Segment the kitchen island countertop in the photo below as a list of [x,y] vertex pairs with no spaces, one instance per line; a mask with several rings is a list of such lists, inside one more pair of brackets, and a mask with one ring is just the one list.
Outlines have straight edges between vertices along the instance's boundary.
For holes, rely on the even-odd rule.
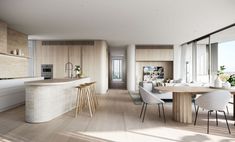
[[25,85],[40,85],[38,86],[43,85],[44,87],[44,85],[48,86],[46,85],[59,85],[66,84],[72,82],[70,83],[83,79],[87,78],[89,77],[85,77],[81,78],[59,78],[44,80],[33,81],[25,82]]

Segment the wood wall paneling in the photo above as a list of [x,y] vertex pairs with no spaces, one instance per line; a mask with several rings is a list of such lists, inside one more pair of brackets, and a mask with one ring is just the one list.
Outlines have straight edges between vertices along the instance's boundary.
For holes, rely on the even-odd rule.
[[6,53],[7,51],[7,24],[3,22],[0,21],[0,52]]
[[[0,52],[5,53],[10,53],[11,50],[16,49],[22,49],[22,50],[27,57],[28,54],[28,41],[27,35],[24,34],[16,31],[12,29],[7,28],[7,24],[3,22],[0,21]],[[0,55],[0,77],[3,78],[26,77],[27,75],[28,77],[28,62],[27,58],[21,58],[12,56],[4,55]]]
[[35,75],[40,76],[41,74],[41,64],[53,64],[53,70],[54,70],[53,74],[54,78],[62,78],[67,77],[67,73],[65,71],[65,64],[68,60],[68,47],[70,51],[70,62],[72,62],[74,66],[77,65],[81,65],[82,72],[84,76],[88,76],[93,80],[97,82],[96,86],[97,90],[97,92],[102,93],[106,92],[108,88],[108,56],[107,45],[105,41],[94,41],[94,45],[89,45],[91,44],[85,45],[66,45],[62,42],[60,42],[64,44],[60,45],[54,44],[56,45],[48,44],[42,44],[42,41],[37,41],[36,44],[36,56],[34,59],[36,64],[34,68],[35,68]]
[[36,51],[35,64],[36,62],[35,69],[35,75],[40,76],[41,74],[41,64],[53,64],[53,77],[56,78],[62,78],[67,77],[67,73],[65,71],[65,65],[68,61],[68,48],[70,48],[70,60],[74,65],[76,64],[80,64],[80,55],[81,47],[79,46],[58,45],[42,45],[42,43],[41,41],[37,41],[36,44]]
[[25,34],[9,28],[7,28],[7,52],[9,53],[14,50],[17,49],[21,49],[22,51],[23,54],[24,52],[24,56],[28,56],[29,55],[28,46],[28,36]]
[[9,78],[20,77],[24,77],[28,76],[28,60],[24,58],[11,57],[11,56],[0,55],[0,78]]
[[173,53],[173,49],[136,49],[136,61],[173,61],[173,57],[174,57]]

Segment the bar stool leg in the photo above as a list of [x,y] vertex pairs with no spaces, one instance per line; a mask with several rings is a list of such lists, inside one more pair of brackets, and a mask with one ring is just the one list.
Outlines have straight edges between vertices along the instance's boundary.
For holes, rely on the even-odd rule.
[[93,113],[95,113],[96,108],[95,105],[95,101],[93,96],[92,85],[91,83],[89,86],[89,94],[91,102],[91,106],[92,106]]
[[87,97],[87,100],[90,114],[91,118],[92,116],[92,110],[90,100],[88,89],[86,93]]
[[96,106],[98,106],[98,100],[97,96],[95,92],[95,83],[93,83],[93,93],[95,101]]
[[79,110],[78,108],[79,106],[79,101],[80,101],[79,97],[79,93],[80,89],[78,87],[77,95],[76,102],[75,106],[76,105],[75,112],[75,116],[76,118]]

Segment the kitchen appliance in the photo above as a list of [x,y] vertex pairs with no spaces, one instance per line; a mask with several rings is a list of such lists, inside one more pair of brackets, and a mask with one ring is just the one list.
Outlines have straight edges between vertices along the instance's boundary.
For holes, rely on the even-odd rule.
[[43,79],[53,79],[53,64],[42,64],[41,67],[41,76],[45,78]]

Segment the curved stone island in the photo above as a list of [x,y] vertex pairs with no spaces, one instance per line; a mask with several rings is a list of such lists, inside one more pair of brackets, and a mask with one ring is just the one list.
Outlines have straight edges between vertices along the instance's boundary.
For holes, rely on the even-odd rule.
[[58,79],[46,80],[36,81],[26,82],[25,84],[26,88],[25,109],[25,118],[26,122],[33,123],[37,123],[46,122],[51,120],[75,108],[76,99],[77,93],[75,86],[79,86],[77,85],[90,82],[90,77],[85,77],[87,78],[71,79]]

